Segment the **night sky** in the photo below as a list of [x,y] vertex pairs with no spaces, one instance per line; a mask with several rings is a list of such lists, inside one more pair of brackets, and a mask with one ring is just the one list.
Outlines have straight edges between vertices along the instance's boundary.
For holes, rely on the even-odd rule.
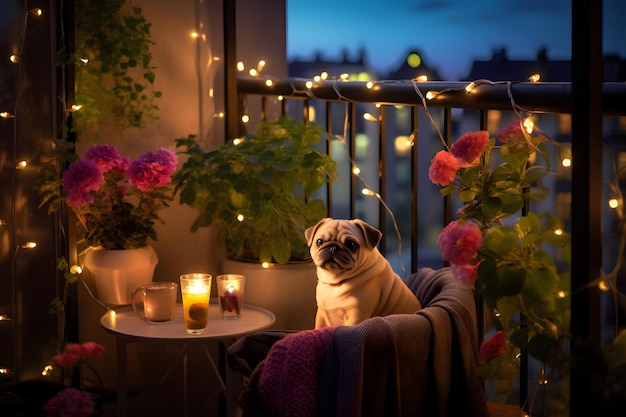
[[[425,63],[439,72],[444,79],[455,80],[467,74],[474,59],[489,60],[495,49],[506,48],[509,59],[534,59],[539,49],[545,47],[551,60],[566,60],[571,58],[571,0],[386,0],[382,2],[378,0],[287,0],[287,46],[289,59],[313,59],[316,52],[322,51],[325,59],[339,59],[344,50],[355,60],[361,47],[366,49],[368,62],[374,69],[385,73],[401,65],[407,53],[414,49],[420,52]],[[626,60],[626,0],[604,0],[603,35],[604,53],[617,53]]]

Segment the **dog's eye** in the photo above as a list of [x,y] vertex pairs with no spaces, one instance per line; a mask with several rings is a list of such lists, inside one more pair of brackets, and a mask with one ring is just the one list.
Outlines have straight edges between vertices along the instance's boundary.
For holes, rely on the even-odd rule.
[[357,242],[351,240],[347,240],[349,241],[346,241],[346,245],[350,250],[355,251],[357,250],[359,246]]
[[321,246],[323,244],[323,240],[321,239],[317,239],[316,244],[318,245],[316,246]]

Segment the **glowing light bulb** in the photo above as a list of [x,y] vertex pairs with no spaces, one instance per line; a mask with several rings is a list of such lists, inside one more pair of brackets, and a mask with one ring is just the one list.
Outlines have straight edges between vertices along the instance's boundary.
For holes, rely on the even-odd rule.
[[242,61],[238,61],[240,62],[237,62],[236,66],[237,70],[241,72],[244,71],[245,67],[244,63]]
[[24,169],[27,165],[27,162],[24,160],[22,160],[16,165],[16,169],[20,170]]
[[0,314],[0,321],[9,321],[11,320],[10,316],[9,316],[5,314]]
[[363,119],[374,122],[378,121],[378,119],[374,116],[368,112],[365,112],[363,115]]
[[198,32],[194,31],[192,32],[191,32],[190,36],[195,39],[199,37],[199,36]]
[[250,76],[256,77],[259,74],[257,70],[253,68],[252,67],[249,71]]
[[372,81],[368,81],[366,84],[366,88],[368,89],[372,89],[374,87],[375,83]]
[[313,79],[315,82],[319,82],[321,80],[321,76],[319,75],[317,75],[313,77]]
[[271,87],[273,85],[273,81],[268,79],[268,80],[265,81],[265,83],[267,87]]
[[428,91],[426,94],[426,98],[430,100],[438,96],[441,93],[434,91]]
[[5,111],[6,112],[0,112],[0,117],[6,119],[15,117],[9,113]]
[[328,77],[328,72],[324,71],[320,74],[320,76],[322,80],[326,80]]
[[86,64],[90,61],[86,58],[80,58],[79,61],[84,64]]
[[570,167],[572,163],[571,159],[569,158],[563,158],[561,162],[561,165],[564,167]]
[[349,74],[347,73],[344,73],[340,74],[339,78],[342,80],[347,80],[349,78]]
[[20,57],[18,55],[14,54],[13,54],[11,55],[10,55],[9,59],[12,63],[16,64],[20,62]]
[[8,375],[12,373],[10,369],[8,368],[0,368],[0,374],[4,374]]
[[277,100],[279,101],[283,101],[284,99],[285,98],[281,95],[279,95],[278,97],[277,95]]
[[31,241],[24,243],[22,246],[23,249],[34,249],[37,245],[37,243],[33,241]]
[[619,206],[619,203],[617,199],[615,198],[611,198],[610,200],[609,198],[608,204],[610,208],[615,209]]
[[427,75],[420,75],[416,77],[413,80],[417,82],[426,82],[428,79]]
[[540,74],[536,73],[534,74],[533,74],[529,77],[529,81],[533,83],[538,82],[540,79]]
[[373,191],[367,188],[363,188],[361,192],[362,192],[363,195],[368,196],[373,196],[376,194]]
[[43,15],[43,13],[42,9],[38,8],[34,8],[30,10],[29,11],[29,12],[31,15],[39,17]]
[[557,297],[561,298],[565,298],[566,296],[566,292],[561,290],[557,292]]
[[311,81],[307,81],[305,84],[305,85],[307,89],[311,89],[313,85],[313,82]]
[[236,218],[239,222],[243,222],[245,218],[244,215],[240,214],[239,213],[236,217]]
[[558,228],[554,230],[554,234],[558,236],[561,236],[563,234],[563,230],[559,228]]
[[41,372],[42,376],[47,376],[53,369],[54,368],[50,365],[46,365]]
[[81,274],[83,270],[81,269],[83,268],[78,265],[72,265],[69,270],[70,273],[76,275]]
[[600,291],[605,292],[609,290],[609,287],[606,281],[605,280],[601,280],[598,284],[597,286]]
[[468,93],[472,92],[476,86],[474,82],[470,82],[470,83],[466,85],[465,90]]
[[271,264],[268,262],[262,262],[261,267],[262,265],[262,268],[266,269],[270,268]]
[[359,175],[361,171],[359,167],[358,166],[354,166],[352,170],[352,173],[355,175]]
[[72,105],[70,110],[71,112],[80,111],[78,110],[82,109],[82,105],[75,104],[73,105]]
[[265,65],[266,65],[266,61],[264,60],[260,60],[257,65],[257,70],[258,72],[262,71]]
[[534,128],[534,124],[533,120],[529,117],[528,117],[523,120],[523,126],[525,127],[526,131],[528,134],[532,134]]
[[247,123],[251,120],[250,119],[249,115],[245,114],[243,116],[242,114],[241,120],[243,123]]
[[224,118],[225,114],[224,112],[218,112],[217,115],[218,118]]

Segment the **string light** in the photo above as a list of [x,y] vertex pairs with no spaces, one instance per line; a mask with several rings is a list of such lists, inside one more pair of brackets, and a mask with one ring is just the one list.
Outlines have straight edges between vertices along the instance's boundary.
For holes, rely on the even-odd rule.
[[240,214],[239,213],[236,217],[237,221],[242,222],[243,222],[245,218],[244,215]]
[[266,86],[271,87],[273,85],[273,81],[269,79],[265,81]]
[[366,121],[377,122],[378,120],[378,118],[377,118],[368,112],[365,112],[363,115],[363,119],[368,120]]
[[253,68],[252,67],[249,71],[250,76],[255,77],[259,75],[257,74],[259,74],[257,70]]
[[75,104],[71,106],[69,111],[71,112],[75,112],[81,110],[83,105]]
[[79,61],[84,64],[86,64],[90,61],[86,58],[80,58]]
[[532,134],[532,133],[534,129],[534,123],[531,117],[526,117],[523,121],[523,126],[525,127],[526,131],[528,134]]
[[11,54],[9,58],[10,62],[16,64],[20,62],[20,57],[18,55],[14,54]]
[[29,9],[29,13],[34,16],[39,17],[43,15],[43,13],[42,9],[38,8],[34,8],[30,10]]
[[245,141],[241,138],[236,138],[234,139],[233,140],[233,145],[237,146],[238,145],[239,145]]
[[539,81],[540,79],[540,74],[536,73],[534,74],[532,74],[528,79],[530,82],[535,83]]
[[571,159],[566,157],[561,160],[561,165],[564,167],[570,167],[572,163]]
[[359,175],[361,171],[359,167],[355,165],[352,169],[352,173],[357,176]]
[[5,119],[14,118],[14,116],[8,112],[4,111],[6,112],[0,112],[0,117]]
[[261,268],[267,269],[271,267],[271,263],[267,262],[262,262],[261,266],[263,267]]
[[21,161],[17,163],[16,168],[18,170],[22,170],[27,166],[27,162],[24,160]]
[[429,100],[433,99],[439,95],[441,93],[434,91],[428,91],[426,94],[426,98]]
[[305,85],[307,89],[311,89],[313,85],[313,82],[311,81],[307,81],[305,84]]
[[81,266],[77,265],[72,265],[69,270],[71,274],[76,275],[82,274],[83,270]]
[[250,119],[249,115],[245,114],[243,116],[242,114],[241,120],[243,123],[247,123],[251,120]]
[[190,36],[195,39],[199,37],[199,36],[198,32],[194,31],[192,32],[191,32]]
[[424,82],[428,81],[428,79],[427,75],[420,75],[412,79],[417,82]]
[[475,88],[476,86],[475,82],[471,82],[465,86],[465,91],[468,93],[472,92]]
[[344,81],[349,79],[349,74],[347,73],[342,73],[341,75],[340,73],[339,79]]
[[372,81],[368,81],[366,84],[366,88],[368,89],[372,89],[375,85],[376,84]]
[[24,249],[33,249],[37,247],[37,243],[33,241],[27,241],[29,242],[25,242],[21,247]]
[[599,281],[597,285],[598,289],[603,292],[607,292],[610,289],[606,280],[603,279]]
[[257,71],[260,72],[262,71],[266,64],[266,61],[264,60],[260,60],[257,65]]
[[46,376],[50,374],[54,368],[50,365],[48,364],[43,368],[42,373],[41,371],[42,376]]
[[617,199],[615,198],[611,198],[610,200],[609,198],[608,204],[610,208],[615,209],[619,206],[619,203]]
[[12,320],[10,316],[6,314],[0,314],[0,321],[10,321]]
[[245,66],[243,62],[242,61],[238,61],[240,62],[237,62],[236,67],[239,72],[243,72],[245,70]]

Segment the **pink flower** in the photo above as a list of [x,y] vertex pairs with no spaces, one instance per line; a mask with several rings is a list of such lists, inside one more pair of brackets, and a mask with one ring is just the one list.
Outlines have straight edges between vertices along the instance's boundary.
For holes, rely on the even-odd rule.
[[106,144],[100,144],[92,147],[85,152],[85,158],[94,162],[101,169],[103,173],[107,172],[112,169],[116,169],[122,172],[126,171],[129,161],[128,157],[122,157],[116,147]]
[[498,140],[504,143],[507,143],[513,141],[525,140],[525,136],[521,126],[519,120],[513,120],[504,128],[500,131],[497,135]]
[[478,273],[478,268],[479,264],[467,264],[461,265],[453,263],[451,266],[452,271],[455,276],[472,284],[474,284],[476,280]]
[[496,356],[500,355],[504,353],[504,348],[506,341],[506,334],[501,330],[497,332],[487,340],[482,343],[480,347],[479,352],[480,359],[486,361]]
[[171,174],[176,170],[177,164],[177,158],[175,153],[165,148],[161,148],[155,153],[149,151],[138,159],[130,164],[128,171],[130,184],[136,187],[143,192],[150,192],[155,188],[166,186],[172,181]]
[[51,398],[43,407],[48,417],[86,417],[94,413],[95,409],[95,404],[90,394],[84,391],[79,390],[75,388],[66,388],[58,393],[55,397]]
[[97,356],[95,355],[99,356],[103,354],[105,350],[105,348],[101,345],[97,343],[92,341],[88,341],[88,342],[83,343],[82,347],[84,355]]
[[477,251],[482,245],[483,241],[482,234],[478,225],[473,222],[461,222],[456,220],[447,225],[440,234],[437,240],[441,250],[443,259],[452,263],[462,265],[469,264],[474,257]]
[[464,167],[468,166],[472,163],[484,152],[489,140],[489,135],[487,131],[477,131],[475,132],[467,132],[464,134],[451,146],[450,151],[458,160],[462,161],[462,166]]
[[456,173],[460,167],[459,161],[448,151],[442,150],[435,155],[431,162],[428,175],[430,180],[435,184],[438,184],[442,186],[448,186],[454,181]]
[[97,191],[105,181],[104,177],[102,172],[95,162],[88,160],[80,160],[72,164],[65,172],[63,176],[63,186],[68,193],[67,200],[68,205],[72,207],[79,207],[94,202],[94,197],[90,191]]

